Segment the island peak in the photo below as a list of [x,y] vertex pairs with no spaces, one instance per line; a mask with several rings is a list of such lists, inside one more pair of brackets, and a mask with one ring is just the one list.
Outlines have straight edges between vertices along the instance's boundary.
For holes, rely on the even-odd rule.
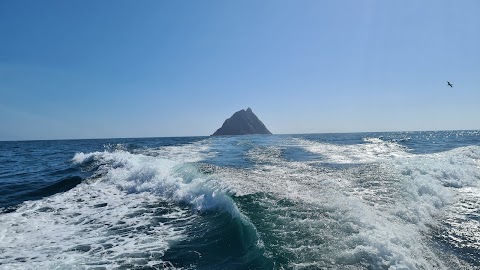
[[260,134],[272,134],[253,112],[249,106],[247,109],[243,109],[234,113],[230,118],[226,119],[221,128],[220,128],[211,136],[230,135],[237,135]]

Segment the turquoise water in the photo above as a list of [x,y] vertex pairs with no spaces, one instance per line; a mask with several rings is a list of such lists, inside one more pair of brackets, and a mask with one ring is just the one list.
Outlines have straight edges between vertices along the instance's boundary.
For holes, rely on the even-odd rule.
[[0,142],[0,269],[476,269],[480,267],[480,131],[445,131],[441,132],[417,132],[204,137],[46,141]]

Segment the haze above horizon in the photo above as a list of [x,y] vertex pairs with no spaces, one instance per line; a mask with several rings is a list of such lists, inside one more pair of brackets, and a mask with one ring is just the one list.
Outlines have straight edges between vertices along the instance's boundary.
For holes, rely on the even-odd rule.
[[294,1],[140,1],[20,1],[0,1],[0,141],[11,140],[152,137],[209,135],[236,111],[250,107],[273,134],[432,130],[480,130],[480,90],[480,15],[480,2],[476,1]]

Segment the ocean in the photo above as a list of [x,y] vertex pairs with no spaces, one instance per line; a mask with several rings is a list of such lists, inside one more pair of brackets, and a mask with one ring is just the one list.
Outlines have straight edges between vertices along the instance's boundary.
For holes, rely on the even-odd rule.
[[480,131],[416,132],[284,135],[76,140],[0,142],[0,269],[336,269],[480,269]]

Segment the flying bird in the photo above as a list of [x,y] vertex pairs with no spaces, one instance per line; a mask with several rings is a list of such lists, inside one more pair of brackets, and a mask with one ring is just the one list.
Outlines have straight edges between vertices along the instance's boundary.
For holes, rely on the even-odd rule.
[[447,85],[453,88],[453,84],[452,84],[448,81],[447,80]]

